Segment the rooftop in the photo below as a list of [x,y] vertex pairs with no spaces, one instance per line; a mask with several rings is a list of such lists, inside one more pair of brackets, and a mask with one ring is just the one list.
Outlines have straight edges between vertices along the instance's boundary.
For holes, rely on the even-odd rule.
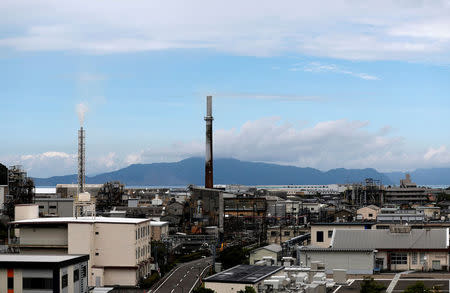
[[65,223],[108,223],[129,224],[138,224],[150,221],[150,219],[140,218],[126,218],[104,217],[77,217],[79,218],[71,217],[52,217],[50,218],[39,218],[23,220],[16,221],[10,222],[13,224],[42,224]]
[[269,266],[247,265],[239,265],[204,279],[205,282],[231,283],[250,284],[254,284],[270,276],[283,269],[285,267],[279,266]]
[[0,267],[18,268],[46,268],[50,269],[52,268],[59,267],[59,268],[89,260],[89,255],[37,255],[15,254],[0,254]]
[[332,242],[332,248],[337,249],[446,249],[449,247],[448,240],[448,229],[411,229],[410,232],[400,233],[394,233],[387,229],[383,229],[379,230],[336,230],[334,234],[334,238]]
[[277,253],[282,251],[282,249],[281,245],[277,244],[271,244],[269,245],[255,249],[256,250],[265,249],[270,251],[275,252]]

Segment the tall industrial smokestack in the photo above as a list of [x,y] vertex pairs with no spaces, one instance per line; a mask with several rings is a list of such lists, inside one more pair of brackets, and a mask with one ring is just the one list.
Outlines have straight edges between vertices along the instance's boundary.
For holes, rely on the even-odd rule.
[[85,180],[85,135],[83,127],[81,126],[80,130],[78,132],[78,192],[79,194],[84,192]]
[[206,124],[206,146],[205,169],[205,188],[213,188],[213,136],[212,123],[213,119],[212,114],[212,96],[207,96],[207,114],[205,118]]

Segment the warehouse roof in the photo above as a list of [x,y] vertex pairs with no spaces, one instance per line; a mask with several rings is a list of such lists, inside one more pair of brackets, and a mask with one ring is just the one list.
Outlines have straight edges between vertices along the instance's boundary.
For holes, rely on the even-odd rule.
[[335,230],[334,237],[331,246],[336,249],[421,249],[446,249],[449,247],[448,238],[448,229],[412,229],[408,232],[398,233],[394,233],[387,229],[383,229],[381,230]]
[[247,265],[238,265],[229,269],[204,279],[205,282],[231,283],[249,284],[253,284],[257,283],[262,280],[269,277],[275,273],[283,269],[283,266],[269,266]]
[[24,220],[14,221],[10,223],[15,224],[45,224],[68,223],[108,223],[129,224],[139,224],[145,222],[150,221],[150,219],[140,218],[126,218],[104,217],[77,217],[79,218],[73,217],[53,217],[49,218],[37,218]]

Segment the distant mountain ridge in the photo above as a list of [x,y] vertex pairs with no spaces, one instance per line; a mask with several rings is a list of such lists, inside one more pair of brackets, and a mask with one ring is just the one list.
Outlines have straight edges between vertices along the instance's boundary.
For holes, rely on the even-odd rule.
[[450,185],[450,168],[432,168],[428,169],[418,169],[414,171],[408,172],[390,172],[385,174],[394,184],[399,185],[400,180],[404,178],[406,174],[410,174],[412,181],[419,185]]
[[[363,169],[333,169],[325,172],[312,168],[305,168],[264,163],[249,162],[232,159],[220,158],[214,160],[214,184],[268,185],[307,184],[322,184],[345,183],[362,182],[366,178],[380,179],[383,184],[393,184],[389,177],[371,168]],[[86,183],[99,184],[117,180],[129,186],[182,186],[190,184],[204,185],[204,159],[195,157],[171,163],[134,164],[116,171],[100,174],[86,178]],[[54,186],[58,184],[77,183],[77,174],[62,176],[56,176],[48,178],[34,178],[36,186]]]

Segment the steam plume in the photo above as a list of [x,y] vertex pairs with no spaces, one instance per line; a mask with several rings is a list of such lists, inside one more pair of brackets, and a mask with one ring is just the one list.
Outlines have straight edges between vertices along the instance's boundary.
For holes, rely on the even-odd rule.
[[76,112],[77,112],[80,124],[80,126],[83,126],[84,122],[85,114],[86,114],[88,110],[88,106],[84,103],[79,103],[81,104],[77,104],[76,108]]

